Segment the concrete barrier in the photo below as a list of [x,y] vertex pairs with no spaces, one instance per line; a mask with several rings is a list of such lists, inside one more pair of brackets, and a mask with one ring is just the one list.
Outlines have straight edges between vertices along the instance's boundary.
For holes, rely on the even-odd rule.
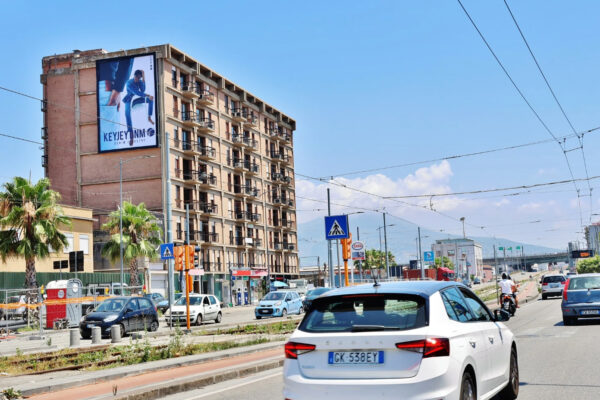
[[72,347],[76,347],[80,345],[80,334],[79,329],[71,329],[70,332],[70,342],[69,346]]
[[111,326],[111,338],[112,338],[111,342],[113,343],[117,343],[121,341],[121,334],[120,325],[115,325]]
[[91,328],[91,332],[92,344],[100,344],[101,342],[101,327],[98,326]]

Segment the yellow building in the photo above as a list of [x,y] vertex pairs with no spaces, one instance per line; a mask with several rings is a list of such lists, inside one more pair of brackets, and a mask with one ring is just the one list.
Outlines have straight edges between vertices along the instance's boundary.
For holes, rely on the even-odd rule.
[[[84,272],[93,273],[93,226],[92,209],[61,205],[63,209],[64,214],[70,218],[72,225],[69,227],[60,226],[59,230],[66,235],[69,245],[59,252],[51,251],[51,255],[47,259],[35,261],[36,272],[59,272],[59,263],[63,260],[63,272],[69,272],[68,265],[69,251],[84,251]],[[25,258],[9,258],[6,262],[0,264],[0,272],[25,272]]]

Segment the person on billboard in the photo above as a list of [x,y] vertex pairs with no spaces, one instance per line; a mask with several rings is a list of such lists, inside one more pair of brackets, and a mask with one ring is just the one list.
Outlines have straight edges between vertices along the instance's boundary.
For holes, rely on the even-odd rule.
[[[134,140],[131,112],[131,107],[139,104],[148,103],[148,120],[151,124],[155,124],[152,119],[153,107],[153,96],[145,93],[146,90],[144,70],[135,70],[133,78],[127,81],[126,86],[127,93],[122,101],[125,105],[125,113],[127,125],[127,130],[129,134],[130,142],[130,146],[133,146],[133,138]],[[135,100],[134,96],[139,96]]]
[[109,129],[110,124],[119,124],[118,110],[120,102],[120,96],[124,89],[127,81],[131,73],[133,62],[132,58],[120,59],[102,63],[99,67],[98,76],[98,92],[100,108],[100,116],[105,122],[105,129]]

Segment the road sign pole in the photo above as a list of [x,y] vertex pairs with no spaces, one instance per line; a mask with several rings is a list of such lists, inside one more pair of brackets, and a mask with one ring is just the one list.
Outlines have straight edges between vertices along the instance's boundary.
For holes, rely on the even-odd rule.
[[[328,240],[328,252],[329,274],[329,283],[331,288],[335,287],[334,286],[334,273],[332,261],[332,255],[331,240]],[[328,189],[327,187],[327,198],[328,216],[331,216],[330,192],[330,191],[329,187]]]
[[[362,284],[363,276],[362,265],[362,261],[360,260],[358,260],[359,274],[360,280]],[[357,225],[357,241],[360,241],[359,227]]]
[[497,259],[496,250],[496,246],[494,243],[493,248],[494,252],[495,272],[495,278],[496,290],[496,294],[498,305],[500,302],[500,301],[498,293],[498,278],[499,273]]
[[389,280],[390,278],[389,263],[388,256],[387,239],[386,220],[386,214],[384,211],[383,215],[384,231],[384,235],[385,255],[385,262],[387,279]]
[[419,254],[420,265],[421,273],[421,279],[424,279],[424,269],[422,253],[421,244],[421,240],[420,227],[418,227],[418,244],[419,250],[418,248]]

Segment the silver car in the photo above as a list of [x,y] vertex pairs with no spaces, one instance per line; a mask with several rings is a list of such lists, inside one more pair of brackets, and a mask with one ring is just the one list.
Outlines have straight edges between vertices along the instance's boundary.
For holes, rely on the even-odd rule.
[[545,300],[549,296],[561,296],[563,292],[564,287],[566,280],[565,276],[560,274],[554,274],[552,275],[546,275],[541,279],[542,287],[542,299]]

